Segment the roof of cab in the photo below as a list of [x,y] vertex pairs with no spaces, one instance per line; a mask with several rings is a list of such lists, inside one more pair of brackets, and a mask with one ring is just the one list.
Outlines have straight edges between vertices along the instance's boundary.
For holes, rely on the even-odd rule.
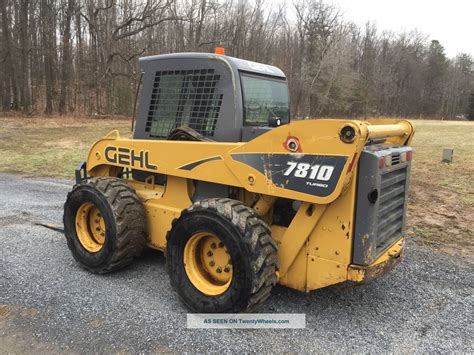
[[221,60],[225,61],[238,70],[279,77],[286,78],[286,77],[282,70],[274,66],[250,61],[228,56],[224,55],[209,53],[183,52],[185,53],[181,53],[165,54],[143,57],[139,59],[140,63],[150,62],[165,59],[206,59]]

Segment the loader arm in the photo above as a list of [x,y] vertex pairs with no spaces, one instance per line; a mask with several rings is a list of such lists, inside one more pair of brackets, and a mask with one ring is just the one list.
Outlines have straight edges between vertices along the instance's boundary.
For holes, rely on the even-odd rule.
[[[352,176],[360,153],[369,139],[388,138],[394,143],[407,144],[413,133],[412,125],[407,121],[391,121],[381,125],[362,121],[332,120],[308,120],[294,122],[274,129],[247,143],[193,142],[157,140],[142,140],[121,138],[117,133],[108,135],[97,142],[90,149],[87,160],[87,173],[91,176],[101,175],[101,167],[110,166],[129,168],[188,179],[203,181],[243,188],[250,192],[278,197],[287,198],[318,204],[327,204],[333,202],[339,195]],[[340,138],[343,127],[354,127],[355,136],[348,144]]]

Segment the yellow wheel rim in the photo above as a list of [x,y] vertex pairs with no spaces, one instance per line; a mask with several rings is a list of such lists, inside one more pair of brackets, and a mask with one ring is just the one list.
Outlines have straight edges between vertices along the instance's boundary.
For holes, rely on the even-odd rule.
[[208,232],[197,232],[187,242],[184,249],[184,264],[185,270],[190,281],[198,290],[207,295],[218,295],[224,293],[229,287],[231,283],[233,274],[233,269],[230,255],[226,247],[217,236]]
[[105,222],[100,210],[93,204],[88,201],[80,206],[76,214],[76,232],[81,245],[89,252],[94,253],[100,251],[104,244],[106,231]]

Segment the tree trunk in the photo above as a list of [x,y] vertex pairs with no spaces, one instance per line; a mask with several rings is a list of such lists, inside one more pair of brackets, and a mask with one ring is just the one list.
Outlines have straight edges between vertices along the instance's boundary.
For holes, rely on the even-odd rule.
[[21,0],[20,3],[20,14],[19,28],[20,50],[20,69],[19,73],[21,93],[21,105],[23,112],[27,114],[31,112],[31,88],[29,84],[29,79],[28,72],[29,62],[28,58],[29,54],[28,23],[29,0]]
[[72,65],[71,60],[70,42],[71,36],[71,21],[73,14],[74,10],[75,2],[74,0],[68,0],[66,12],[65,17],[64,32],[63,37],[63,56],[61,72],[61,87],[59,103],[59,113],[62,115],[67,112],[68,89],[69,83],[70,73]]
[[50,5],[47,0],[41,0],[40,8],[40,12],[42,21],[42,42],[43,46],[44,66],[45,84],[46,100],[44,113],[50,115],[53,111],[53,73],[52,42],[52,34],[51,28],[54,24],[52,19]]
[[5,50],[5,65],[7,69],[5,72],[6,76],[5,85],[5,90],[8,94],[8,97],[13,100],[10,101],[8,106],[12,109],[17,110],[19,101],[18,85],[18,81],[15,68],[13,64],[13,57],[11,41],[11,33],[9,25],[9,21],[7,13],[7,5],[6,1],[0,1],[2,21],[3,46]]
[[84,80],[83,75],[83,47],[82,30],[81,9],[80,4],[76,10],[75,20],[76,36],[76,41],[75,76],[75,82],[74,103],[73,110],[85,110],[85,107],[83,105],[84,100],[83,95],[82,84]]

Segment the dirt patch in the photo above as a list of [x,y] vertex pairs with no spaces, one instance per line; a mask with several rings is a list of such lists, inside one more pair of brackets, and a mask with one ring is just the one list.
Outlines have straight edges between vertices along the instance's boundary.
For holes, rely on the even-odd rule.
[[452,255],[459,255],[472,260],[472,255],[474,252],[474,236],[473,232],[474,208],[470,205],[462,202],[457,193],[452,192],[444,188],[434,185],[433,183],[414,180],[411,186],[407,220],[407,230],[409,235],[413,236],[416,241],[425,244]]
[[39,311],[34,308],[30,308],[24,307],[20,305],[0,304],[0,320],[3,320],[7,318],[11,318],[20,316],[21,317],[32,317],[37,315]]

